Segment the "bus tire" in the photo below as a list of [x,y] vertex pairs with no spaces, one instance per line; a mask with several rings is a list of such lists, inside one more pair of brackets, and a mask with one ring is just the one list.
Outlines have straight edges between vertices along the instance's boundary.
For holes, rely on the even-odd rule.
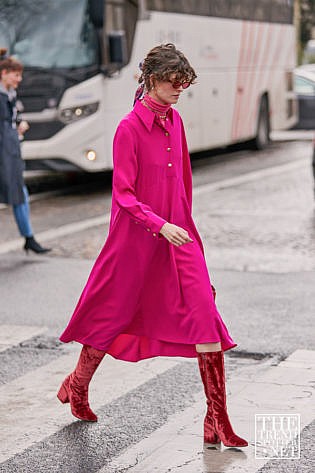
[[258,117],[257,124],[257,129],[255,138],[251,142],[253,149],[258,150],[263,150],[269,145],[270,141],[270,123],[268,98],[265,94],[261,99]]

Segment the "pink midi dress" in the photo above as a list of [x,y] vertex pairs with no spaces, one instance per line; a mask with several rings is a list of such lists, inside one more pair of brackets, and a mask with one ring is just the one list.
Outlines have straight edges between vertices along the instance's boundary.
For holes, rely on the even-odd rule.
[[[183,124],[178,112],[171,108],[164,126],[153,112],[137,101],[133,110],[120,122],[115,135],[113,147],[113,186],[110,228],[105,244],[96,261],[70,321],[60,338],[64,342],[76,341],[106,352],[116,358],[133,362],[156,356],[173,356],[196,357],[195,344],[220,342],[224,351],[236,346],[229,333],[215,305],[201,240],[192,217],[192,177],[190,161]],[[193,241],[177,247],[167,241],[159,232],[166,221],[186,229]]]

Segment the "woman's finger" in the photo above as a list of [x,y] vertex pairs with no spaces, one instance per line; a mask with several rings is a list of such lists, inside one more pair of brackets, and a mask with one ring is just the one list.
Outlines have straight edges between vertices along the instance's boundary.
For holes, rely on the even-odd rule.
[[173,237],[170,241],[172,241],[170,242],[176,245],[180,245],[183,243],[178,239]]
[[179,246],[186,243],[188,242],[183,238],[177,236],[173,236],[170,241],[177,246]]
[[180,243],[184,243],[186,242],[186,238],[181,234],[176,234],[174,237],[176,240],[177,241]]
[[184,243],[192,241],[190,237],[189,236],[188,232],[184,231],[180,231],[182,232],[178,232],[178,235],[179,237]]

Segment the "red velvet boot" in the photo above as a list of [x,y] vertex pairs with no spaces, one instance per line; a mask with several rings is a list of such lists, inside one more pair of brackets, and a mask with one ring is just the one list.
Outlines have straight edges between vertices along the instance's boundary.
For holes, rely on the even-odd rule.
[[82,420],[94,422],[97,422],[97,417],[90,408],[88,400],[88,386],[97,368],[105,355],[105,352],[97,350],[89,346],[84,345],[81,352],[75,371],[66,377],[61,386],[57,395],[58,399],[63,403],[67,403],[70,402],[72,415]]
[[249,443],[235,434],[230,423],[227,411],[226,402],[225,382],[224,359],[223,351],[216,352],[198,353],[198,358],[201,375],[204,386],[207,399],[208,411],[205,419],[204,442],[212,445],[216,444],[221,440],[225,447],[245,447]]
[[206,378],[206,371],[204,361],[199,352],[198,355],[198,361],[200,373],[203,383],[207,401],[207,412],[204,421],[204,442],[211,446],[216,447],[220,445],[220,439],[216,433],[214,425],[214,420],[212,416],[212,409],[210,399],[210,394],[208,391],[208,384]]
[[[210,394],[208,391],[208,384],[206,381],[206,374],[205,365],[202,357],[198,355],[198,360],[199,368],[204,387],[207,401],[207,412],[204,421],[204,442],[210,446],[217,447],[220,445],[220,439],[215,431],[214,422],[212,415],[212,410],[210,400]],[[216,291],[215,286],[211,285],[213,295],[215,301],[216,298]]]

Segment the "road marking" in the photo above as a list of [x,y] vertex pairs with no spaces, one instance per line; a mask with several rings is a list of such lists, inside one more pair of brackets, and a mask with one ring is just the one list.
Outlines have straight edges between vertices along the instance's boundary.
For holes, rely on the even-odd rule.
[[0,352],[17,345],[24,341],[41,334],[45,332],[48,329],[45,327],[34,326],[16,325],[0,325]]
[[301,430],[314,419],[315,409],[313,380],[315,373],[315,351],[307,350],[297,350],[277,366],[269,369],[249,381],[236,374],[227,384],[232,387],[232,395],[228,397],[228,408],[234,430],[249,441],[249,446],[239,451],[231,450],[224,447],[222,451],[207,450],[203,452],[202,427],[205,410],[205,401],[202,394],[195,395],[195,403],[183,412],[178,412],[163,426],[98,471],[98,473],[114,473],[118,471],[128,471],[128,473],[165,473],[170,472],[195,473],[224,471],[226,473],[252,473],[256,471],[269,461],[269,459],[255,459],[255,414],[264,413],[290,414],[299,413],[301,417]]
[[[232,178],[224,179],[220,181],[194,187],[193,196],[197,197],[203,194],[243,184],[264,178],[273,176],[305,167],[306,163],[300,160],[269,168],[251,172]],[[69,235],[97,226],[108,224],[110,221],[110,213],[77,222],[71,223],[39,233],[36,236],[39,241],[44,242]],[[0,246],[0,254],[2,254],[22,248],[21,247],[21,239],[18,239],[3,243]]]
[[274,141],[278,142],[289,141],[311,141],[315,138],[314,131],[312,130],[277,130],[279,131],[275,131],[271,132],[271,140]]
[[[1,421],[0,440],[0,462],[3,462],[34,444],[55,433],[67,425],[71,424],[76,419],[70,414],[69,404],[63,405],[57,400],[56,395],[58,389],[65,376],[74,369],[78,356],[78,345],[70,345],[71,353],[64,355],[50,363],[12,381],[0,387],[0,417]],[[130,391],[161,373],[175,366],[179,361],[173,358],[155,358],[134,363],[129,363],[116,360],[106,355],[104,360],[93,378],[90,389],[90,397],[91,405],[95,410]]]
[[283,173],[290,172],[297,169],[300,169],[306,166],[305,161],[301,160],[296,161],[285,164],[250,172],[231,178],[226,179],[212,183],[201,185],[193,189],[193,195],[194,197],[210,192],[212,192],[226,188],[248,183],[257,180],[264,178],[275,176]]

